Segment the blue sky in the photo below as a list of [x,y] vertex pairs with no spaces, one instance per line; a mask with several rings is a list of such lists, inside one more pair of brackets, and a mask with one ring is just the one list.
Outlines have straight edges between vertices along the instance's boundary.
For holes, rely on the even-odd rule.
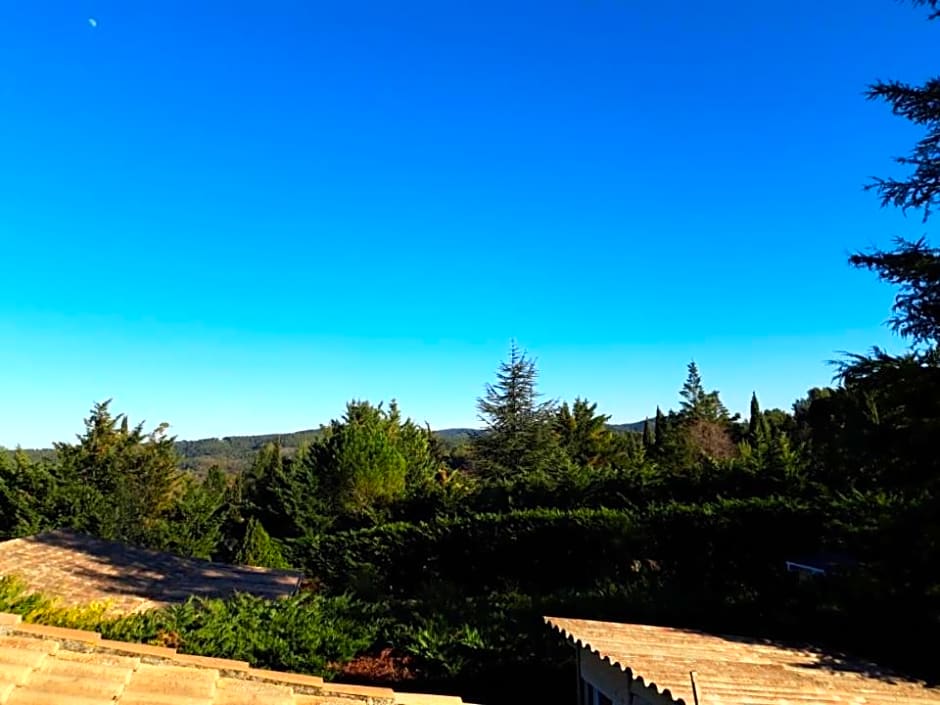
[[766,406],[788,406],[809,387],[829,383],[838,351],[900,345],[883,327],[894,292],[844,263],[849,251],[924,232],[920,219],[882,210],[861,184],[894,168],[889,157],[906,152],[918,133],[861,94],[874,78],[923,79],[936,70],[937,30],[920,12],[890,0],[639,2],[624,0],[377,1],[153,2],[39,0],[6,6],[0,29],[0,236],[5,267],[0,282],[0,445],[44,446],[74,437],[93,401],[108,398],[133,421],[168,422],[181,439],[313,428],[341,414],[348,398],[398,399],[405,414],[436,427],[475,424],[475,403],[514,337],[538,359],[545,394],[558,398],[589,397],[617,421],[632,421],[675,403],[690,358],[731,408],[744,411],[753,388]]

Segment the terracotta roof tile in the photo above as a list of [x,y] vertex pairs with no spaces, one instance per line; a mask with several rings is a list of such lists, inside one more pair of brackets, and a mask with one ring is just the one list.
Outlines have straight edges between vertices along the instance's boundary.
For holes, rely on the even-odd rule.
[[294,705],[463,705],[456,697],[394,693],[391,689],[325,682],[319,677],[250,668],[245,662],[179,654],[173,649],[105,640],[93,633],[58,629],[39,629],[0,613],[0,705]]
[[459,705],[463,702],[459,697],[449,696],[432,695],[416,693],[404,693],[396,692],[395,697],[395,705]]
[[718,636],[696,631],[652,626],[548,617],[546,621],[575,645],[588,649],[602,660],[632,675],[641,684],[686,705],[693,703],[692,672],[699,703],[706,705],[800,705],[812,703],[820,705],[887,705],[893,703],[916,705],[940,705],[940,691],[887,672],[870,663],[856,661],[810,648],[800,648],[733,636]]
[[250,668],[248,672],[249,677],[263,681],[270,680],[296,685],[320,688],[324,685],[324,681],[321,677],[302,674],[297,674]]
[[175,556],[64,531],[54,531],[30,537],[0,542],[0,576],[15,575],[25,581],[29,588],[60,599],[66,604],[77,605],[109,601],[115,614],[133,613],[184,601],[191,596],[222,597],[238,591],[269,598],[285,597],[297,591],[302,577],[300,573],[252,567],[227,565]]

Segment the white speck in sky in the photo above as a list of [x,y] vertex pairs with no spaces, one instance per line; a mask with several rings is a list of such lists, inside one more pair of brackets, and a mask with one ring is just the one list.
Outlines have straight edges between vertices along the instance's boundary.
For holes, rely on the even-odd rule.
[[89,25],[93,28],[96,28],[98,24],[97,20],[94,18],[89,18],[88,21]]

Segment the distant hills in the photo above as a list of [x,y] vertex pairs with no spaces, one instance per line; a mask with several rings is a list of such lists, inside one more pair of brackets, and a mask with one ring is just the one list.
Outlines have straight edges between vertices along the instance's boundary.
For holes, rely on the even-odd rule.
[[[240,436],[177,441],[177,449],[183,460],[181,467],[201,473],[216,465],[228,472],[234,472],[248,468],[251,464],[256,453],[267,444],[277,441],[288,454],[292,454],[304,442],[312,442],[321,432],[318,428],[289,433]],[[445,443],[454,446],[467,440],[476,429],[464,428],[449,428],[432,432]],[[644,421],[625,424],[612,424],[607,427],[617,432],[641,432]],[[49,457],[55,454],[51,449],[27,449],[26,451],[32,458]]]

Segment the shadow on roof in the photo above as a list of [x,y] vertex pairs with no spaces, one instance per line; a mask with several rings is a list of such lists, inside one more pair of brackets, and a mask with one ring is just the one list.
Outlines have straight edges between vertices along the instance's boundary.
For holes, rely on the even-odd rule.
[[0,574],[17,574],[32,589],[61,599],[68,604],[82,604],[109,599],[115,601],[115,612],[129,613],[181,602],[191,597],[226,597],[237,591],[271,599],[289,596],[298,590],[301,573],[223,564],[196,559],[187,559],[164,553],[66,531],[55,531],[0,543]]

